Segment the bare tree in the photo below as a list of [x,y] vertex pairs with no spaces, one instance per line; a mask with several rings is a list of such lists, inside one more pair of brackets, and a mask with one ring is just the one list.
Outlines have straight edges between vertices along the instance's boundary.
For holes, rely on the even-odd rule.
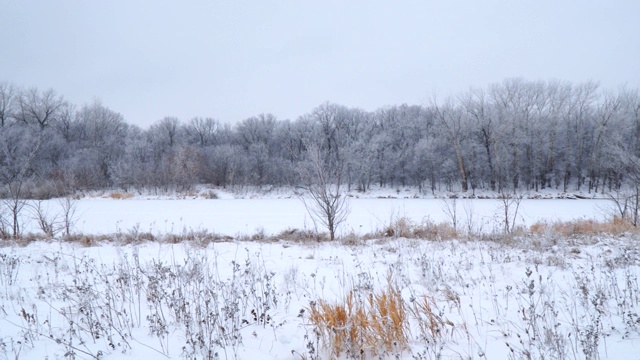
[[111,175],[112,169],[125,152],[124,144],[129,129],[129,125],[124,120],[122,115],[102,105],[100,101],[96,99],[92,104],[83,106],[77,113],[77,138],[79,149],[73,153],[71,163],[76,163],[68,169],[82,184],[81,178],[92,178],[96,180],[85,183],[87,187],[112,185]]
[[177,138],[179,131],[180,120],[176,117],[167,116],[155,123],[152,127],[155,131],[157,131],[166,143],[169,148],[173,148],[176,143]]
[[71,234],[71,231],[77,220],[76,216],[77,208],[77,200],[69,196],[59,199],[59,205],[60,203],[62,213],[61,218],[61,229],[66,237]]
[[68,236],[71,234],[71,230],[76,221],[77,200],[68,196],[58,200],[60,211],[52,215],[48,207],[42,200],[33,201],[29,206],[32,216],[44,234],[52,238],[59,232],[62,231],[63,235]]
[[64,99],[52,89],[42,92],[36,88],[32,88],[21,93],[18,99],[18,104],[17,119],[27,124],[34,124],[43,129],[48,126],[55,120],[58,112],[65,103]]
[[0,82],[0,127],[3,127],[8,124],[10,118],[14,116],[14,113],[16,109],[16,99],[18,94],[18,90],[11,84],[4,82]]
[[453,196],[449,198],[446,197],[442,199],[442,210],[449,219],[455,232],[459,231],[457,227],[458,222],[457,201],[457,196]]
[[584,183],[584,178],[586,167],[585,163],[588,157],[589,140],[588,131],[593,127],[591,123],[593,119],[592,108],[593,103],[597,100],[597,96],[599,85],[594,82],[587,82],[574,86],[571,90],[571,94],[568,104],[568,109],[563,115],[565,138],[565,144],[563,150],[565,154],[565,167],[563,177],[563,190],[566,191],[572,179],[575,178],[576,188],[578,191]]
[[464,200],[462,204],[465,215],[465,221],[467,236],[471,236],[473,234],[477,232],[475,231],[481,232],[481,228],[477,230],[477,225],[475,217],[476,213],[474,208],[473,201],[469,200]]
[[524,197],[524,193],[516,193],[512,194],[508,192],[502,192],[498,198],[500,202],[500,208],[502,219],[502,223],[505,234],[509,234],[513,232],[515,228],[516,223],[518,216],[520,205]]
[[623,219],[628,221],[634,226],[638,226],[640,219],[640,154],[637,148],[638,139],[632,139],[637,136],[638,128],[640,121],[640,94],[636,93],[634,94],[627,94],[628,98],[626,99],[625,108],[627,115],[630,119],[629,127],[626,132],[630,133],[631,139],[636,141],[630,141],[622,136],[618,136],[610,145],[608,151],[612,154],[613,164],[619,172],[625,175],[624,180],[628,188],[618,190],[613,194],[608,194],[609,199],[613,202],[616,209],[619,214]]
[[58,117],[58,121],[54,124],[54,128],[58,131],[66,142],[67,143],[71,143],[77,136],[77,131],[76,110],[75,105],[67,103],[61,107]]
[[207,118],[195,117],[189,123],[185,128],[187,134],[191,139],[191,143],[198,143],[199,146],[204,147],[213,144],[216,134],[219,128],[219,123],[215,119],[208,117]]
[[489,180],[491,190],[496,191],[496,169],[497,145],[506,131],[507,122],[502,121],[495,115],[495,107],[491,106],[485,91],[478,89],[473,89],[464,95],[459,97],[462,106],[472,121],[472,133],[479,142],[486,153],[488,168],[489,166]]
[[276,131],[277,120],[275,116],[271,114],[262,114],[246,119],[237,124],[236,128],[238,145],[241,145],[245,152],[247,163],[253,171],[247,172],[247,177],[252,183],[260,186],[269,184],[274,182],[277,166],[274,161],[275,156],[274,135]]
[[613,213],[613,218],[615,219],[619,217],[620,220],[629,222],[634,226],[638,226],[638,213],[640,202],[640,187],[637,186],[633,192],[623,191],[617,191],[614,193],[608,193],[607,198],[612,202],[612,209],[606,209]]
[[[597,105],[595,115],[595,127],[593,143],[591,149],[588,169],[589,173],[589,191],[593,190],[597,193],[602,172],[604,156],[603,155],[603,143],[607,140],[612,124],[619,116],[618,112],[621,108],[622,103],[620,95],[606,92],[601,102]],[[604,191],[604,184],[601,189]]]
[[174,186],[180,191],[187,191],[192,189],[194,185],[198,183],[204,164],[204,158],[198,149],[192,146],[183,146],[178,148],[175,152],[169,155],[165,160],[167,164],[171,181]]
[[454,148],[460,175],[460,179],[462,191],[465,192],[468,190],[468,175],[462,148],[463,139],[465,134],[465,128],[466,128],[463,117],[463,113],[460,108],[454,106],[452,100],[448,100],[444,105],[438,105],[434,98],[431,104],[434,112],[435,117],[444,128],[447,136],[451,142]]
[[40,228],[44,234],[51,238],[53,238],[58,229],[59,219],[57,215],[52,217],[49,213],[48,208],[44,206],[42,200],[37,200],[30,204],[30,208],[32,213],[33,218],[37,223]]
[[305,184],[306,195],[310,198],[301,197],[305,207],[313,219],[323,225],[329,232],[330,240],[335,240],[336,230],[346,220],[350,210],[347,198],[342,193],[341,181],[342,179],[342,166],[328,160],[317,146],[310,146],[308,149],[308,163],[304,164],[301,171],[301,176]]
[[32,164],[43,142],[45,131],[39,131],[35,133],[30,133],[28,127],[24,126],[12,126],[9,130],[0,134],[0,156],[4,160],[0,165],[0,184],[4,184],[4,197],[1,201],[4,206],[9,209],[12,236],[17,237],[21,234],[20,221],[20,214],[26,205],[27,189],[27,183],[31,176],[31,170]]

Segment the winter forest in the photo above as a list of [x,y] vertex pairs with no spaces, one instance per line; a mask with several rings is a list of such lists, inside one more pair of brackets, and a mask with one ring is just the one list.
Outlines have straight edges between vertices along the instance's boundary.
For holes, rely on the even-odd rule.
[[468,91],[445,99],[434,96],[421,105],[391,105],[370,112],[340,104],[325,102],[294,120],[282,120],[271,114],[259,114],[233,124],[220,123],[214,116],[183,119],[167,116],[144,130],[98,100],[83,105],[71,104],[57,91],[27,88],[4,82],[0,84],[0,180],[4,197],[44,199],[66,195],[74,191],[118,188],[127,191],[149,192],[186,191],[198,183],[228,188],[251,186],[299,186],[305,182],[305,170],[315,161],[334,176],[330,181],[340,183],[352,190],[366,191],[373,187],[415,186],[425,193],[437,191],[462,191],[472,195],[476,189],[499,192],[518,191],[537,191],[548,188],[566,191],[604,192],[638,184],[640,176],[640,95],[637,88],[602,89],[596,82],[572,83],[557,81],[531,81],[515,78]]

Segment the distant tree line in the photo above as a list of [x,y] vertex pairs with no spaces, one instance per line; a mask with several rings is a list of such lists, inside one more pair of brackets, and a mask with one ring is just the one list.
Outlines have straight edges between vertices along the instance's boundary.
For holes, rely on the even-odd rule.
[[118,188],[128,191],[185,191],[200,183],[230,188],[249,186],[301,186],[310,180],[304,178],[310,165],[310,156],[320,154],[324,167],[340,173],[336,178],[348,189],[366,191],[373,186],[390,187],[416,186],[426,193],[438,190],[473,192],[478,189],[500,192],[542,190],[603,192],[616,190],[627,183],[637,186],[640,151],[640,98],[638,89],[603,90],[594,82],[575,84],[557,81],[529,81],[517,78],[490,85],[485,89],[473,89],[447,99],[431,99],[428,104],[387,106],[371,112],[332,103],[323,103],[295,120],[278,120],[273,114],[260,114],[231,125],[222,123],[211,117],[197,117],[184,121],[174,117],[164,117],[146,129],[125,121],[122,115],[97,101],[79,106],[70,103],[54,90],[24,89],[9,83],[0,83],[0,184],[4,198],[45,198],[64,195],[75,191]]

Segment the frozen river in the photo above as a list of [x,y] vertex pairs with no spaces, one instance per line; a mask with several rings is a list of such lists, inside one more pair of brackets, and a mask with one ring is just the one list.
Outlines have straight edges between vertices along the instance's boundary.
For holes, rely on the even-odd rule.
[[[77,220],[75,229],[85,233],[101,234],[129,230],[138,225],[140,231],[149,231],[153,233],[177,233],[186,230],[205,229],[224,235],[252,234],[258,231],[274,234],[289,228],[313,229],[313,223],[300,199],[274,199],[158,200],[136,199],[122,200],[100,199],[82,199],[77,202]],[[380,229],[395,219],[403,217],[419,222],[426,218],[437,222],[450,221],[450,217],[445,213],[446,204],[442,199],[351,199],[349,203],[350,211],[346,224],[339,229],[339,233],[352,230],[360,234]],[[537,221],[570,220],[580,218],[605,218],[609,213],[610,203],[606,200],[522,200],[517,217],[517,225],[528,225]],[[457,200],[458,225],[466,227],[469,220],[468,214],[473,214],[472,223],[483,231],[490,231],[501,226],[503,213],[500,200]],[[24,230],[33,229],[38,225],[34,220],[25,219]],[[57,201],[46,202],[52,215],[57,212]]]

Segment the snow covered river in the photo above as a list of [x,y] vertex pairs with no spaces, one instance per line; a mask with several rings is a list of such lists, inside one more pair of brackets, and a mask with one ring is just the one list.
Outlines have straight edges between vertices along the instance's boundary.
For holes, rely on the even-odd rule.
[[[215,199],[157,200],[139,199],[117,200],[93,198],[78,200],[77,205],[77,215],[76,230],[86,233],[98,234],[129,230],[137,226],[140,231],[149,231],[153,233],[174,233],[190,230],[204,229],[225,235],[252,234],[259,230],[271,235],[290,228],[313,229],[313,222],[300,199]],[[439,199],[353,199],[349,201],[350,212],[345,225],[338,232],[352,231],[364,233],[380,229],[394,220],[403,217],[419,222],[426,218],[436,222],[451,221],[446,212],[447,204]],[[552,200],[522,200],[516,220],[517,225],[529,225],[537,221],[570,220],[580,218],[603,218],[610,213],[611,202],[604,200],[577,200],[556,199]],[[497,200],[475,200],[460,200],[456,201],[458,225],[466,227],[469,222],[482,231],[490,231],[501,226],[503,214],[502,203]],[[56,201],[45,202],[51,215],[56,214],[58,205]],[[25,219],[24,230],[33,229],[38,225],[34,220]]]

